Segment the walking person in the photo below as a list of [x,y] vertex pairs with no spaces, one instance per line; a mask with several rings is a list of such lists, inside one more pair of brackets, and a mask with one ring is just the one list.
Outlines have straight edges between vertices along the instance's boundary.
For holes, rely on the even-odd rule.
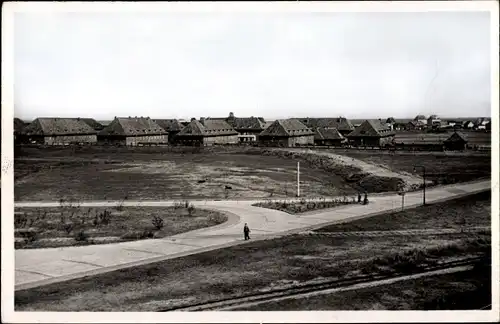
[[244,238],[245,240],[249,240],[250,238],[249,236],[250,230],[247,224],[248,223],[245,223],[244,228]]

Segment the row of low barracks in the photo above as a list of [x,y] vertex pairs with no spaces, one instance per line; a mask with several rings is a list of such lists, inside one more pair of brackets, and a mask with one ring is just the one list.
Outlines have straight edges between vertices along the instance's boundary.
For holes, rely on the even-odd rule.
[[388,123],[381,120],[366,120],[355,127],[349,120],[343,117],[333,118],[301,118],[283,119],[267,122],[261,117],[236,117],[231,113],[227,118],[207,118],[193,119],[189,122],[184,122],[174,119],[152,119],[148,117],[115,117],[106,127],[91,118],[38,118],[27,125],[16,117],[14,124],[14,135],[16,144],[55,145],[88,144],[129,146],[160,145],[204,146],[245,143],[263,146],[277,146],[286,147],[319,145],[324,146],[347,146],[382,147],[390,146],[402,148],[463,150],[477,144],[489,146],[488,133],[477,142],[478,134],[473,134],[477,143],[472,144],[471,135],[456,131],[452,133],[436,135],[411,133],[396,133]]

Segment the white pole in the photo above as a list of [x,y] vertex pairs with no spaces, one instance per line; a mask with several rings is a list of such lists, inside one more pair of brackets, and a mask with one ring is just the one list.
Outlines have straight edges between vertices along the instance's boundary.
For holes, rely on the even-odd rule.
[[300,162],[297,162],[297,197],[300,197]]

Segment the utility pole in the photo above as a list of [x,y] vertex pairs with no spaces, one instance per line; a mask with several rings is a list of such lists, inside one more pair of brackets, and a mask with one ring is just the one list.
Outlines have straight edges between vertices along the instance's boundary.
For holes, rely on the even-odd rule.
[[426,170],[424,166],[415,165],[414,168],[414,172],[416,172],[416,168],[418,167],[422,168],[423,172],[423,204],[425,207],[426,203]]
[[300,197],[300,162],[297,162],[297,197]]

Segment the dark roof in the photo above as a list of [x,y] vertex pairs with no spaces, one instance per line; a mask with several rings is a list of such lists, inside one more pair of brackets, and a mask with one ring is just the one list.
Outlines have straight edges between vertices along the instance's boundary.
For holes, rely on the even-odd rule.
[[159,135],[166,134],[166,131],[151,119],[148,117],[141,117],[137,118],[133,117],[115,117],[115,119],[107,126],[98,134],[103,136],[110,135],[135,136],[146,135]]
[[90,118],[77,118],[75,119],[80,120],[84,121],[84,122],[95,130],[102,130],[104,127],[104,125],[103,125],[95,120],[96,119]]
[[415,126],[425,126],[426,124],[420,120],[412,120],[407,123]]
[[388,119],[387,117],[386,123],[396,123],[396,121],[393,117],[389,117]]
[[383,137],[387,136],[394,135],[394,132],[384,123],[380,120],[365,120],[363,123],[350,133],[346,137]]
[[327,128],[334,128],[340,131],[350,131],[354,130],[354,126],[347,118],[341,117],[335,118],[303,118],[297,119],[309,128],[314,129],[318,127]]
[[32,135],[42,135],[46,136],[53,135],[74,135],[95,134],[98,132],[95,130],[82,120],[80,120],[73,118],[37,118],[29,125],[24,128],[22,132],[23,134]]
[[413,119],[416,120],[421,120],[428,119],[424,116],[426,115],[418,115]]
[[193,120],[185,127],[179,132],[177,136],[223,136],[236,135],[238,134],[233,127],[223,120],[208,119],[201,122],[197,120]]
[[26,125],[25,124],[22,120],[18,118],[14,118],[14,133],[16,134],[21,133],[23,129]]
[[260,118],[256,117],[236,117],[232,122],[233,127],[237,130],[241,129],[242,130],[264,130],[265,121],[264,123]]
[[343,140],[344,138],[338,131],[337,129],[325,128],[316,128],[315,131],[314,139],[317,140]]
[[283,137],[300,136],[314,135],[314,132],[309,128],[298,120],[296,119],[287,119],[285,120],[281,119],[276,120],[270,125],[262,132],[261,132],[259,136],[279,136]]
[[487,146],[491,145],[491,133],[479,132],[462,132],[456,131],[458,132],[455,132],[450,136],[448,140],[451,141],[456,141],[461,139],[468,143],[468,145],[487,145]]
[[176,119],[154,119],[153,121],[155,122],[166,131],[169,132],[173,132],[182,130],[185,126],[180,123],[181,122]]
[[449,133],[436,134],[430,133],[421,133],[405,132],[400,133],[396,133],[393,142],[397,144],[403,144],[407,145],[418,144],[430,144],[428,145],[437,144],[443,144],[445,140],[451,137]]

